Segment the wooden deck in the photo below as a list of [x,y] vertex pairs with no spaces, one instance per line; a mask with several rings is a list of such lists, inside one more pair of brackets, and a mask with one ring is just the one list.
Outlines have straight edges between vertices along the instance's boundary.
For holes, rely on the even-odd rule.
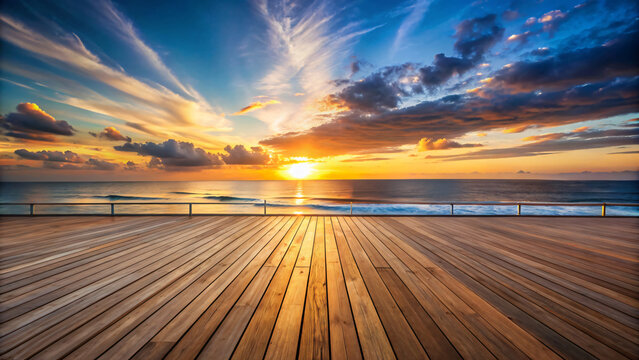
[[527,218],[497,217],[481,218],[268,216],[150,217],[0,217],[0,358],[149,359],[229,359],[294,358],[375,359],[453,359],[458,358],[499,359],[610,359],[639,357],[639,222],[632,218]]

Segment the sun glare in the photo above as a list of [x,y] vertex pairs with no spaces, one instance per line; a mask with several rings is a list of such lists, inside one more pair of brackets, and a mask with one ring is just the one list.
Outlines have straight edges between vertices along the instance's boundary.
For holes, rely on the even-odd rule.
[[299,163],[295,163],[290,165],[288,169],[288,174],[293,178],[298,179],[302,179],[306,178],[313,173],[314,169],[314,165],[309,162],[301,162]]

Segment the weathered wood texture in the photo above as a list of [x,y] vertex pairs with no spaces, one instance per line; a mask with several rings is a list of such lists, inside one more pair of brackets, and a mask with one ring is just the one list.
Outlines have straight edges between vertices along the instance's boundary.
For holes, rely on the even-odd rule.
[[471,218],[283,216],[139,217],[0,217],[0,358],[206,359],[376,359],[491,359],[614,359],[639,358],[639,221],[634,218]]

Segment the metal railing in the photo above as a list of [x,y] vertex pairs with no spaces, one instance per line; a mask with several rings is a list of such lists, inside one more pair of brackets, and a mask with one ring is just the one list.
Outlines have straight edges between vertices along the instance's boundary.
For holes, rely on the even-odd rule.
[[[29,215],[36,215],[35,208],[36,205],[43,206],[95,206],[110,205],[110,213],[113,217],[115,214],[115,205],[188,205],[188,215],[190,216],[194,215],[192,209],[193,205],[255,205],[260,203],[250,202],[234,202],[222,203],[200,202],[76,202],[57,202],[35,203],[0,203],[0,206],[29,206]],[[266,200],[264,200],[263,205],[264,215],[266,215]]]
[[[522,206],[529,206],[533,207],[546,206],[569,207],[601,207],[601,216],[606,216],[607,207],[639,207],[639,203],[567,203],[545,202],[410,202],[372,201],[355,202],[361,205],[382,205],[386,204],[405,205],[425,205],[450,206],[450,217],[455,215],[455,206],[516,206],[517,210],[517,215],[521,216],[521,212]],[[110,206],[110,215],[116,215],[115,206],[134,205],[188,205],[188,215],[193,216],[193,205],[249,205],[254,206],[259,205],[263,205],[263,215],[267,215],[267,201],[263,199],[263,202],[226,202],[222,203],[202,202],[48,202],[40,203],[30,202],[0,203],[0,206],[29,206],[29,215],[36,215],[36,206],[99,206],[106,205]],[[350,215],[353,215],[353,202],[350,202]],[[486,216],[504,216],[499,214],[487,214]],[[144,215],[154,215],[145,213]]]

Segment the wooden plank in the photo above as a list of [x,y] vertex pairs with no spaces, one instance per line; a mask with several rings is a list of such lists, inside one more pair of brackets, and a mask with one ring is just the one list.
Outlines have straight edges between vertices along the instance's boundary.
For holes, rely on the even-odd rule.
[[174,247],[180,244],[176,242],[168,243],[162,240],[164,236],[181,235],[189,235],[189,228],[198,229],[203,222],[195,222],[182,226],[173,226],[165,231],[155,232],[134,238],[126,237],[120,240],[125,243],[110,254],[102,248],[102,254],[109,254],[107,257],[101,256],[93,261],[86,263],[74,257],[72,265],[77,265],[65,271],[46,274],[50,275],[25,285],[19,288],[0,295],[0,300],[3,304],[0,309],[4,310],[24,303],[30,300],[56,290],[70,286],[74,288],[82,286],[78,279],[87,279],[90,275],[97,274],[105,276],[109,274],[104,270],[115,271],[119,264],[131,259],[141,260],[157,251],[162,252],[168,246]]
[[[552,315],[562,308],[559,304],[548,302],[542,307],[538,305],[540,296],[536,290],[527,290],[521,286],[528,281],[513,273],[503,274],[488,261],[478,262],[474,260],[474,256],[463,249],[447,242],[441,241],[436,237],[432,237],[432,241],[421,243],[424,247],[429,248],[429,252],[446,260],[436,262],[443,266],[450,273],[494,306],[498,307],[502,312],[529,332],[534,335],[564,358],[594,358],[581,348],[587,349],[595,341],[586,334],[577,332],[571,326],[571,322],[566,322]],[[612,341],[619,341],[614,334],[607,333]],[[577,318],[581,317],[567,310],[566,313]],[[590,325],[596,329],[595,323]],[[404,231],[411,231],[405,227]],[[564,337],[572,339],[574,343]]]
[[[226,316],[222,323],[204,347],[198,356],[201,359],[209,359],[215,357],[223,359],[229,359],[238,343],[262,297],[273,279],[275,273],[278,268],[279,263],[273,266],[267,261],[253,280],[250,285]],[[301,222],[299,217],[295,223],[294,230],[287,235],[283,242],[286,246],[278,247],[281,249],[290,250],[289,246]],[[272,253],[277,255],[278,258],[271,258],[270,261],[283,261],[285,253],[277,250]],[[192,342],[186,341],[187,346],[192,346]],[[298,252],[294,248],[293,252]]]
[[[496,244],[484,244],[485,237],[477,237],[477,239],[470,240],[463,237],[453,239],[464,242],[481,253],[486,253],[504,262],[503,266],[507,266],[517,272],[521,272],[522,276],[527,277],[569,298],[578,299],[583,304],[595,311],[605,315],[637,331],[639,325],[636,319],[632,314],[639,311],[636,307],[622,303],[605,294],[587,288],[595,285],[582,286],[584,281],[574,281],[574,277],[562,274],[551,268],[531,261],[506,251]],[[409,221],[414,224],[420,225],[404,218],[402,221]],[[436,229],[422,230],[423,231],[437,231]],[[606,289],[606,294],[610,291]]]
[[302,241],[311,218],[305,217],[285,257],[279,267],[265,294],[261,300],[235,350],[232,357],[234,359],[262,359],[266,351],[272,331],[274,326],[288,285],[297,259]]
[[[122,257],[121,261],[112,264],[106,263],[84,273],[78,273],[66,280],[67,285],[58,287],[56,283],[45,286],[41,291],[37,290],[22,295],[3,303],[2,311],[0,315],[5,321],[20,317],[22,314],[27,315],[29,311],[40,307],[46,303],[50,309],[56,309],[51,303],[64,304],[71,299],[75,299],[103,287],[140,269],[153,264],[170,253],[169,248],[173,251],[179,251],[181,247],[188,243],[184,237],[192,232],[183,232],[175,241],[158,243],[151,246],[151,249],[141,249],[136,251],[130,256]],[[202,231],[206,229],[197,228],[193,231]]]
[[326,359],[330,358],[328,324],[328,318],[326,280],[326,267],[324,229],[324,217],[318,217],[314,240],[314,245],[307,290],[306,301],[302,326],[298,356],[299,359]]
[[305,301],[305,293],[308,279],[309,267],[299,267],[295,266],[294,270],[285,295],[266,353],[265,359],[294,359],[296,356],[298,345],[299,330],[301,325]]
[[431,359],[462,359],[450,342],[414,296],[394,271],[390,268],[380,268],[378,272],[414,331]]
[[[187,248],[172,254],[156,264],[157,268],[147,268],[148,272],[139,271],[135,274],[130,274],[132,283],[112,283],[88,296],[75,301],[20,328],[1,338],[5,350],[9,350],[18,344],[23,343],[15,351],[36,351],[70,332],[100,314],[108,308],[110,313],[122,314],[129,310],[124,304],[128,302],[135,304],[135,298],[126,298],[136,292],[143,299],[158,290],[163,284],[167,284],[183,275],[180,269],[190,269],[205,260],[224,246],[228,246],[228,242],[232,240],[232,236],[240,236],[244,230],[248,232],[253,227],[244,225],[252,219],[244,218],[232,226],[223,229],[218,233],[207,233],[200,241],[193,244],[193,249]],[[123,300],[122,306],[114,306]],[[33,338],[30,342],[24,341]],[[32,337],[39,333],[37,337]]]
[[327,217],[325,221],[326,268],[327,276],[328,315],[329,319],[331,357],[334,359],[350,359],[354,360],[361,359],[362,355],[355,325],[340,261],[340,255],[336,244],[334,231],[331,218]]
[[[462,321],[466,318],[471,318],[475,316],[474,312],[466,307],[461,308],[465,312],[461,313],[459,309],[450,310],[438,295],[428,287],[423,284],[420,278],[415,274],[413,269],[402,268],[401,264],[397,264],[396,272],[414,295],[426,311],[432,318],[463,358],[475,358],[479,359],[494,358],[494,356],[476,336],[477,332],[472,332]],[[397,241],[397,244],[402,244],[401,240],[393,238],[392,234],[385,232],[387,237]],[[408,265],[413,262],[408,261]]]
[[340,218],[339,221],[350,249],[356,262],[360,272],[386,331],[395,353],[399,359],[406,359],[427,358],[427,354],[410,326],[378,274],[375,267],[362,246],[351,230],[347,218]]
[[296,267],[310,267],[312,253],[314,241],[315,231],[317,224],[317,217],[313,216],[310,221],[304,240],[303,240],[298,258],[296,262]]
[[165,223],[153,218],[147,218],[138,222],[132,221],[119,223],[86,231],[76,231],[72,234],[58,238],[47,238],[45,243],[35,243],[27,244],[26,248],[17,249],[3,256],[2,268],[0,271],[0,278],[4,278],[8,274],[22,269],[26,267],[34,266],[71,253],[77,252],[85,246],[93,245],[99,242],[111,239],[114,236],[119,236],[144,232],[148,228],[157,228],[165,225]]
[[[595,323],[583,324],[581,330],[588,331],[600,324],[622,336],[632,341],[639,338],[639,332],[635,329],[620,323],[606,315],[611,315],[617,319],[620,317],[627,320],[627,323],[633,323],[629,316],[618,313],[614,313],[604,305],[580,294],[568,290],[555,283],[536,275],[526,271],[520,267],[516,267],[502,260],[499,255],[471,250],[476,254],[486,259],[481,261],[495,261],[500,267],[496,270],[499,271],[502,267],[513,271],[505,277],[511,278],[515,276],[512,272],[521,274],[524,278],[520,278],[519,283],[527,285],[532,291],[533,297],[540,294],[556,303],[552,305],[543,305],[551,310],[551,312],[562,314],[561,309],[566,308],[567,310],[562,317],[579,315]],[[469,246],[464,243],[460,243],[460,246]],[[605,335],[606,339],[612,336]],[[585,305],[589,305],[590,309]]]
[[30,283],[29,278],[46,272],[46,271],[60,267],[66,264],[74,264],[75,260],[88,253],[93,253],[100,254],[104,248],[117,247],[123,242],[127,242],[129,239],[134,240],[142,236],[133,235],[128,237],[118,237],[109,242],[98,244],[89,249],[87,249],[76,254],[71,254],[67,256],[48,263],[32,267],[32,268],[5,274],[0,287],[0,292],[4,292],[20,286],[21,285],[15,286],[15,282]]
[[[140,359],[155,358],[195,358],[223,320],[241,296],[245,299],[258,295],[262,286],[267,284],[275,269],[264,265],[264,260],[274,253],[279,253],[278,249],[284,248],[288,249],[302,219],[295,219],[288,217],[286,221],[286,225],[276,234],[265,248],[256,256],[250,262],[216,300],[213,293],[204,293],[192,302],[177,316],[173,319],[149,342],[171,343],[176,345],[165,352],[152,352],[145,348],[138,352],[135,357]],[[241,306],[243,310],[249,306]],[[233,330],[237,330],[234,326],[230,326]],[[277,245],[274,251],[272,245]],[[240,326],[239,322],[233,325]]]
[[[586,334],[571,327],[569,323],[554,320],[552,317],[548,317],[544,312],[551,312],[556,313],[561,307],[556,304],[546,304],[544,311],[534,304],[528,303],[523,307],[528,310],[539,309],[533,315],[542,320],[549,326],[556,329],[561,334],[585,349],[605,358],[617,357],[619,354],[608,349],[604,346],[600,345]],[[579,349],[575,349],[565,344],[557,347],[559,352],[568,353],[568,352],[579,353]],[[517,279],[518,281],[510,283],[516,286],[519,284],[524,284],[528,281],[518,277],[512,273],[504,276],[509,279]],[[430,238],[436,241],[443,243],[450,242],[433,234],[429,234]],[[492,265],[487,261],[483,261],[480,265],[482,269],[491,268],[492,270]],[[532,287],[533,291],[529,294],[533,294],[544,293],[539,287]],[[561,339],[554,337],[550,343],[557,343]],[[531,332],[537,333],[544,328],[536,328]],[[526,291],[519,290],[518,294],[526,294]],[[583,354],[574,357],[585,358]],[[466,253],[460,250],[455,250],[457,252]],[[415,225],[410,228],[416,229]]]
[[160,296],[156,295],[138,306],[134,311],[102,331],[67,356],[70,359],[79,359],[94,358],[100,356],[104,358],[127,358],[126,354],[132,355],[143,346],[145,337],[149,339],[153,336],[155,329],[159,330],[187,304],[197,297],[205,297],[212,291],[213,297],[217,297],[254,256],[262,249],[270,238],[264,235],[272,231],[277,232],[283,225],[282,217],[277,217],[266,226],[254,235],[258,240],[239,247],[234,256],[226,259],[210,269],[206,274],[193,280],[187,279],[180,281]]
[[[236,227],[232,227],[229,232],[221,237],[221,241],[214,242],[209,246],[204,246],[203,253],[198,253],[197,248],[192,257],[187,257],[177,270],[164,272],[166,264],[160,264],[158,270],[145,275],[148,277],[137,279],[145,285],[141,287],[136,283],[131,283],[104,301],[96,304],[97,309],[90,308],[77,314],[53,327],[54,331],[47,330],[48,337],[37,336],[36,341],[45,338],[49,341],[54,338],[58,341],[46,347],[45,356],[58,357],[63,356],[73,349],[135,309],[153,296],[169,296],[174,295],[193,281],[210,271],[222,272],[226,265],[219,263],[226,258],[232,259],[238,248],[246,242],[250,237],[274,219],[248,218],[255,226],[244,226],[240,224]],[[170,262],[180,259],[183,255],[190,255],[193,250],[185,254],[174,254],[179,257]],[[22,350],[29,351],[32,344],[28,343]],[[210,242],[210,238],[203,238],[202,241]],[[57,333],[63,333],[65,337],[59,337]],[[137,291],[131,296],[130,290]],[[174,285],[180,280],[179,286]],[[67,328],[73,329],[70,333]],[[83,325],[78,326],[78,322]]]
[[[246,253],[221,276],[212,283],[190,302],[180,298],[184,292],[174,299],[175,307],[179,312],[173,319],[166,313],[173,313],[165,308],[161,309],[164,314],[151,316],[103,355],[104,358],[128,358],[135,354],[137,358],[167,358],[194,359],[232,307],[243,293],[253,293],[257,292],[246,287],[257,277],[261,280],[267,280],[275,270],[270,268],[261,271],[266,259],[278,248],[287,248],[298,224],[292,217],[284,217],[281,222],[262,237],[257,243],[264,243],[263,247],[257,247]],[[178,344],[168,353],[151,353],[142,346],[147,342],[175,343],[179,340]],[[162,324],[166,324],[157,332]]]
[[285,294],[266,352],[265,359],[284,359],[295,358],[298,350],[299,336],[303,317],[309,272],[309,268],[313,250],[313,246],[317,221],[317,217],[312,217],[300,249],[293,273]]
[[[8,266],[0,270],[0,278],[7,278],[24,271],[41,266],[49,262],[58,261],[65,256],[74,255],[96,244],[121,236],[139,234],[157,227],[165,226],[165,224],[158,221],[152,221],[147,225],[133,223],[125,227],[111,227],[107,228],[108,233],[95,237],[91,237],[95,232],[93,231],[88,234],[80,233],[75,236],[64,239],[65,244],[53,244],[46,246],[39,246],[34,244],[36,250],[30,251],[22,251],[19,255],[3,257],[3,265]],[[87,240],[81,240],[84,236]]]
[[169,225],[170,229],[152,232],[151,235],[143,236],[135,236],[118,238],[107,244],[97,246],[81,254],[31,271],[20,274],[19,279],[11,278],[17,280],[11,283],[3,283],[0,287],[0,292],[5,292],[13,290],[20,290],[11,294],[19,294],[24,293],[34,288],[38,288],[58,280],[66,278],[75,273],[82,272],[89,268],[93,268],[96,264],[116,258],[127,250],[135,250],[150,244],[154,242],[163,241],[163,237],[182,232],[187,231],[189,227],[204,225],[208,223],[219,225],[220,224],[230,224],[231,219],[225,218],[221,218],[211,222],[204,218],[197,221],[181,222],[175,225]]
[[596,254],[590,253],[587,260],[585,259],[581,260],[575,256],[575,251],[569,251],[563,250],[555,246],[545,246],[542,241],[536,241],[529,236],[524,235],[514,236],[505,236],[500,233],[510,233],[504,229],[498,232],[485,230],[476,227],[474,234],[485,236],[499,242],[504,249],[531,260],[554,268],[560,272],[576,276],[588,282],[591,282],[631,297],[638,293],[639,288],[637,284],[628,273],[617,272],[609,266],[602,268],[598,266],[596,259]]
[[395,254],[429,287],[448,308],[459,313],[460,318],[471,331],[498,357],[504,357],[511,358],[528,356],[534,358],[559,359],[557,355],[484,300],[440,268],[427,257],[421,253],[409,251],[405,241],[387,241],[382,244],[392,249]]
[[[564,358],[634,358],[639,351],[639,312],[636,291],[639,287],[639,222],[635,219],[526,218],[318,217],[258,217],[115,217],[56,217],[0,219],[0,271],[0,315],[11,315],[0,319],[0,358],[57,358],[66,357],[142,358],[179,357],[254,359],[266,357],[399,358],[553,358],[554,352]],[[422,353],[411,353],[411,347],[422,348]]]
[[351,305],[354,320],[364,358],[369,359],[395,359],[395,354],[386,333],[376,309],[349,247],[345,238],[345,234],[337,217],[332,217],[331,222],[333,226],[336,243],[338,250]]

